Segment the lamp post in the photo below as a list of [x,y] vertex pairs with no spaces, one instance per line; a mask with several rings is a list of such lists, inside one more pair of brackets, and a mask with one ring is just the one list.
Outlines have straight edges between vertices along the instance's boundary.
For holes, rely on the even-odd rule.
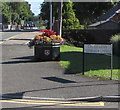
[[61,0],[60,5],[60,19],[59,32],[60,36],[62,36],[62,10],[63,4],[63,0]]
[[50,0],[50,28],[52,31],[52,0]]

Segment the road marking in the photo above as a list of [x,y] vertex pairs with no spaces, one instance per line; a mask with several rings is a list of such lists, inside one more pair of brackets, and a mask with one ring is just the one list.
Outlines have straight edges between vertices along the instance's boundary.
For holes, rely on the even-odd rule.
[[11,39],[17,37],[17,35],[10,37],[6,39],[3,39],[6,41]]
[[53,105],[68,106],[104,106],[104,102],[88,102],[90,103],[86,102],[82,102],[68,101],[60,101],[46,100],[33,100],[19,99],[9,99],[7,100],[0,100],[0,102],[11,103],[27,104],[34,105]]
[[16,37],[18,36],[16,35],[13,36],[5,39],[3,40],[5,41],[1,41],[0,44],[4,43],[4,42]]
[[4,43],[2,42],[4,41],[0,41],[0,44]]
[[[18,36],[20,34],[15,34],[17,35],[14,35],[8,38],[4,39],[4,41],[1,41],[0,44],[4,43],[4,42],[14,38]],[[24,34],[25,33],[21,33],[20,35]]]

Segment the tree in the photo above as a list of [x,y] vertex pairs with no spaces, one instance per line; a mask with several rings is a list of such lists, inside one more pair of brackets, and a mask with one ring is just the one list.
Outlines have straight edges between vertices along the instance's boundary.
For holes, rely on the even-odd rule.
[[[50,14],[50,9],[49,2],[44,2],[41,4],[41,8],[40,19],[41,17],[43,21],[44,20],[50,21],[50,17],[48,16],[50,16],[49,12]],[[49,21],[47,24],[47,29],[49,26]]]
[[93,21],[106,12],[116,4],[117,3],[109,2],[74,2],[74,4],[73,8],[75,11],[77,17],[81,23],[81,24],[86,25],[88,25],[92,23]]
[[70,0],[69,2],[65,2],[63,6],[63,15],[62,13],[63,17],[63,29],[78,29],[82,27],[80,24],[79,20],[77,19],[74,12],[72,6],[73,8],[73,4]]
[[18,24],[19,24],[21,19],[22,20],[28,21],[32,19],[33,15],[32,11],[30,9],[30,4],[29,6],[28,2],[1,2],[2,10],[2,17],[3,23],[10,23],[14,24],[16,22]]
[[[62,13],[63,21],[63,29],[72,29],[81,28],[81,26],[78,19],[76,17],[74,12],[72,8],[73,5],[71,1],[67,1],[69,2],[64,2],[63,5],[63,15]],[[48,2],[44,2],[41,6],[41,12],[40,16],[41,16],[43,20],[48,20],[48,25],[49,27],[50,16],[49,18],[50,14],[50,3]],[[60,6],[60,2],[54,2],[52,3],[53,7],[53,13],[54,19],[55,21],[59,20]]]
[[2,12],[2,22],[5,23],[10,23],[10,20],[11,16],[9,12],[10,8],[8,4],[6,3],[8,2],[1,2]]

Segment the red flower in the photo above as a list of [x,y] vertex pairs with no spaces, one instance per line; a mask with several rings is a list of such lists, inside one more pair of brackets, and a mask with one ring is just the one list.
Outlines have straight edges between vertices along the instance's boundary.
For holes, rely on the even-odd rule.
[[54,31],[47,29],[39,31],[44,33],[43,34],[43,35],[49,37],[52,35],[56,35],[56,31],[55,33]]

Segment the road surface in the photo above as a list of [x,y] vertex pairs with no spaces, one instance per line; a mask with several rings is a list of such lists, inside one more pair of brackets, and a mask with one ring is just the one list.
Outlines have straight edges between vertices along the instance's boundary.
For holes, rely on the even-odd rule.
[[[9,39],[9,37],[18,36],[13,39],[14,40],[2,41],[2,48],[3,49],[2,54],[2,95],[15,96],[17,96],[13,98],[0,100],[2,104],[1,106],[4,108],[21,108],[25,107],[30,108],[34,110],[41,108],[112,108],[108,110],[114,110],[113,108],[118,108],[118,102],[104,102],[100,101],[96,102],[88,102],[74,101],[54,100],[48,99],[50,100],[32,99],[27,99],[23,98],[26,96],[33,97],[44,97],[42,98],[49,97],[57,98],[64,97],[62,98],[76,97],[76,98],[88,96],[96,96],[101,95],[99,96],[114,95],[118,95],[118,86],[116,81],[104,81],[93,79],[91,79],[84,77],[72,75],[65,75],[64,73],[64,69],[61,69],[56,62],[34,62],[30,61],[33,56],[33,51],[29,49],[26,45],[22,45],[26,42],[28,42],[30,35],[32,39],[33,34],[37,34],[35,33],[23,32],[13,33],[9,32],[5,32],[2,39]],[[25,36],[26,37],[22,37],[21,34]],[[61,79],[59,81],[55,80],[57,79]],[[63,82],[63,80],[67,81],[68,82]]]

